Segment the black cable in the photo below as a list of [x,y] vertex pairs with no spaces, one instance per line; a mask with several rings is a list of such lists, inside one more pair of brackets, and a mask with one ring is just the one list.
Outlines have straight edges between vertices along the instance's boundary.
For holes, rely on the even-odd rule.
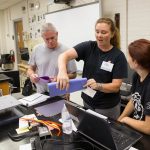
[[[94,145],[88,141],[86,140],[73,141],[69,142],[64,142],[63,140],[51,139],[47,139],[45,140],[44,138],[42,145],[42,149],[44,150],[44,145],[47,141],[51,142],[53,142],[48,144],[61,145],[69,145],[77,143],[82,143],[80,142],[84,143],[88,143],[92,148],[91,150],[94,150]],[[72,150],[84,150],[86,149],[80,148],[75,148]],[[60,142],[60,143],[59,144],[59,142]]]
[[39,134],[38,131],[35,131],[27,133],[15,135],[11,132],[9,130],[8,134],[9,138],[13,141],[17,142],[22,140],[28,137],[30,137],[35,136]]
[[79,148],[76,148],[74,149],[71,150],[85,150],[87,149]]

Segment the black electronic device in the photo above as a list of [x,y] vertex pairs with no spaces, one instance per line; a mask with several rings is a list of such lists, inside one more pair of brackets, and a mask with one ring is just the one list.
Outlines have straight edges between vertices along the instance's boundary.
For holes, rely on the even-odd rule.
[[68,4],[72,1],[70,0],[54,0],[54,3],[63,4]]
[[77,128],[78,126],[80,121],[83,119],[86,112],[84,108],[81,106],[77,104],[70,101],[65,101],[65,104],[70,115],[74,122]]
[[8,109],[2,112],[0,112],[0,126],[2,126],[7,125],[16,121],[21,117],[24,115],[21,111],[16,108],[12,108]]
[[21,60],[28,61],[29,61],[29,53],[28,48],[23,48],[21,49],[20,50]]
[[91,114],[85,113],[84,117],[79,124],[77,133],[78,133],[83,136],[94,142],[97,145],[99,145],[99,147],[103,147],[104,149],[111,150],[126,150],[128,149],[140,139],[141,139],[142,135],[138,132],[130,128],[124,124],[121,124],[121,123],[111,119],[105,120]]
[[4,70],[13,70],[14,66],[14,53],[11,49],[12,52],[9,54],[10,53],[6,54],[1,54],[1,69]]

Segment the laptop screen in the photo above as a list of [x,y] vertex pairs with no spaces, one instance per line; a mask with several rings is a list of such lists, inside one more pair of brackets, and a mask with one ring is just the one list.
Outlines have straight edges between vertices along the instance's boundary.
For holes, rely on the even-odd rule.
[[102,147],[109,150],[109,149],[111,150],[113,150],[111,149],[116,150],[116,147],[113,140],[110,129],[109,125],[106,121],[91,114],[87,113],[86,113],[84,117],[81,121],[78,127],[78,133],[84,136],[92,141],[101,147]]
[[65,101],[65,104],[69,113],[70,113],[70,115],[74,122],[76,126],[76,128],[79,124],[79,123],[83,118],[86,112],[85,111],[82,107],[82,106],[79,105],[75,103],[69,101]]
[[126,150],[128,149],[139,140],[142,136],[140,133],[130,128],[124,124],[122,124],[114,120],[108,119],[109,120],[105,120],[92,114],[90,114],[86,113],[83,119],[80,123],[78,127],[78,132],[82,135],[86,137],[100,146],[101,146],[106,149],[121,150]]

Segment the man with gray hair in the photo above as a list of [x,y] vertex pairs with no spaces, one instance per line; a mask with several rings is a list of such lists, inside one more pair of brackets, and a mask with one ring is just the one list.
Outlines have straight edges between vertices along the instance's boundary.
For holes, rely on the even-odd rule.
[[[31,81],[36,84],[38,94],[39,93],[43,93],[47,92],[47,83],[46,83],[41,80],[40,81],[40,77],[47,76],[51,79],[52,82],[56,81],[57,76],[58,72],[58,62],[57,62],[59,54],[63,53],[63,52],[69,48],[58,42],[58,32],[54,25],[50,23],[45,23],[42,27],[41,31],[41,35],[44,41],[45,42],[34,47],[32,54],[28,63],[29,65],[29,69],[28,67],[27,73],[30,78]],[[67,71],[70,79],[75,78],[76,76],[76,72],[77,68],[76,67],[75,60],[71,61],[67,64]]]

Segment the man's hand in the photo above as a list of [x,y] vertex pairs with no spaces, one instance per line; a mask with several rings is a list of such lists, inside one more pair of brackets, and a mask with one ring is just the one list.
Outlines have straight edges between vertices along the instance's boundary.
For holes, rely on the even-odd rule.
[[30,77],[31,82],[36,83],[40,80],[40,79],[37,74],[31,74]]

